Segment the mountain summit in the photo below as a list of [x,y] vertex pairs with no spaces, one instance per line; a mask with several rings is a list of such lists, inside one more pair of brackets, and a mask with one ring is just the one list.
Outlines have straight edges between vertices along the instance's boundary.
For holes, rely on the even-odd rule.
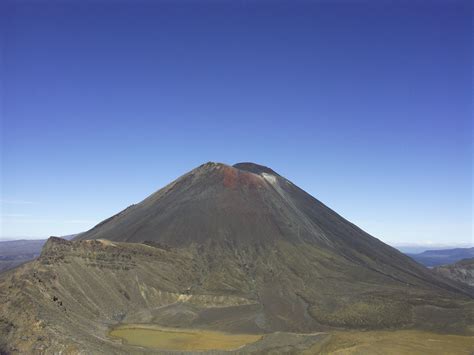
[[34,352],[39,341],[24,341],[24,334],[31,334],[34,339],[42,339],[41,346],[55,352],[66,352],[72,349],[88,352],[130,353],[133,349],[125,347],[107,337],[108,327],[123,323],[151,323],[169,327],[218,329],[226,332],[268,334],[282,331],[304,333],[344,328],[353,329],[410,328],[472,334],[472,288],[439,276],[355,226],[270,168],[252,163],[240,163],[233,166],[216,163],[206,163],[184,175],[140,202],[127,208],[70,241],[54,237],[48,240],[39,259],[0,277],[0,339],[5,339],[7,352],[13,347],[27,353]]
[[318,234],[309,223],[305,226],[298,225],[298,211],[288,202],[285,190],[291,184],[270,169],[253,163],[241,163],[234,166],[210,162],[200,166],[150,196],[140,203],[132,206],[104,221],[77,239],[106,239],[127,242],[155,241],[174,246],[181,246],[193,243],[206,243],[210,241],[225,241],[235,243],[266,243],[277,240],[295,241],[312,235],[317,238]]
[[195,243],[223,242],[239,244],[268,244],[280,241],[286,241],[292,243],[308,243],[339,250],[342,244],[350,244],[349,249],[368,250],[377,253],[384,249],[393,256],[399,257],[401,254],[365,233],[295,185],[268,167],[252,163],[238,163],[233,166],[209,162],[198,167],[151,195],[141,202],[128,208],[100,223],[89,231],[76,238],[77,240],[96,239],[105,239],[124,242],[137,242],[152,241],[159,242],[172,246],[183,246]]
[[[333,263],[330,272],[334,273],[338,266],[349,274],[361,267],[361,271],[351,279],[366,282],[372,279],[390,283],[394,282],[405,285],[422,285],[454,291],[456,287],[441,282],[425,269],[400,252],[368,234],[268,167],[248,162],[238,163],[232,166],[220,163],[208,162],[196,168],[154,193],[138,204],[131,206],[100,223],[90,230],[78,236],[75,240],[103,239],[120,242],[153,243],[175,248],[197,247],[214,258],[224,257],[227,253],[262,252],[281,253],[281,263],[287,262],[290,269],[300,266],[308,276],[328,263]],[[300,254],[296,261],[291,253]],[[293,260],[285,260],[291,256]]]
[[[199,246],[208,252],[219,245],[220,250],[252,250],[261,249],[276,250],[284,244],[292,248],[308,247],[317,248],[318,253],[334,253],[339,260],[357,265],[373,272],[378,276],[406,283],[415,276],[419,279],[438,283],[427,270],[393,248],[374,238],[268,167],[248,162],[238,163],[232,166],[220,163],[208,162],[196,168],[154,193],[138,204],[129,207],[79,236],[76,240],[99,239],[124,242],[154,242],[173,247]],[[320,257],[319,263],[323,263],[324,258]]]

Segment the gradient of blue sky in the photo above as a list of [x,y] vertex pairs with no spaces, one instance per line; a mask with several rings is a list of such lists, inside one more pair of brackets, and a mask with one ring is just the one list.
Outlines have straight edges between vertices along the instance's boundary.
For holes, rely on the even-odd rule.
[[391,243],[472,243],[471,11],[471,1],[204,1],[20,1],[4,1],[0,13],[3,53],[2,76],[2,237],[65,235],[86,230],[101,220],[138,201],[180,175],[206,161],[232,163],[250,161],[267,164],[376,237]]

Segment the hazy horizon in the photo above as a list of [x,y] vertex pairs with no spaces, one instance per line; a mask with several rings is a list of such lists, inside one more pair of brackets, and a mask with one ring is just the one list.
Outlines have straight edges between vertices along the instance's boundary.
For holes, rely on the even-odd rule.
[[[396,242],[384,241],[388,245],[398,248],[414,249],[415,250],[419,249],[428,250],[429,248],[436,249],[466,248],[470,248],[474,247],[474,243],[447,243],[443,244],[431,243],[428,242],[426,243]],[[16,241],[21,240],[43,240],[47,239],[52,236],[59,237],[63,237],[71,235],[83,233],[81,232],[64,235],[59,235],[41,236],[31,237],[27,236],[9,237],[0,237],[0,242]]]

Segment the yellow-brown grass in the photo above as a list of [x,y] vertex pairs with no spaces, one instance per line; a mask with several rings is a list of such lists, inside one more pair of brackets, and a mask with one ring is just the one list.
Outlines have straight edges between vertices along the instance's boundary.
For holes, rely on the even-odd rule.
[[114,329],[110,332],[110,336],[120,338],[126,344],[165,350],[232,350],[253,342],[258,340],[262,337],[258,335],[242,334],[231,334],[215,331],[183,329],[165,328],[153,325],[147,325],[134,324],[130,325],[123,325]]
[[434,355],[438,354],[443,355],[472,354],[474,351],[474,337],[454,335],[439,334],[428,332],[412,330],[404,330],[402,331],[370,331],[364,332],[360,331],[354,332],[349,331],[332,333],[331,338],[324,346],[317,349],[316,346],[312,349],[307,351],[307,354],[319,353],[324,354],[352,355],[359,354],[409,355],[423,355],[427,354]]

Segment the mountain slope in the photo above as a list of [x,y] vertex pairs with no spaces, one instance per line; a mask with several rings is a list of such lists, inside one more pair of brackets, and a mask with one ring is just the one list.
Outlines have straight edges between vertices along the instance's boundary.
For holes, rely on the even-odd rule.
[[128,208],[79,236],[76,240],[99,239],[127,242],[153,241],[175,247],[185,247],[194,246],[225,251],[270,249],[277,244],[295,247],[307,246],[336,256],[345,262],[357,265],[376,275],[403,283],[432,283],[444,288],[449,287],[440,283],[428,272],[401,253],[369,235],[269,168],[251,163],[239,163],[233,167],[222,164],[208,163],[193,170],[139,203]]
[[107,337],[108,328],[121,323],[152,323],[170,327],[215,329],[238,333],[308,332],[347,329],[414,328],[472,335],[472,288],[439,277],[401,253],[369,235],[269,168],[250,163],[238,164],[232,167],[223,164],[207,163],[193,170],[137,204],[126,209],[69,242],[58,238],[49,238],[39,259],[0,276],[0,338],[6,339],[5,348],[30,352],[40,346],[51,351],[85,350],[130,353],[132,349]]

